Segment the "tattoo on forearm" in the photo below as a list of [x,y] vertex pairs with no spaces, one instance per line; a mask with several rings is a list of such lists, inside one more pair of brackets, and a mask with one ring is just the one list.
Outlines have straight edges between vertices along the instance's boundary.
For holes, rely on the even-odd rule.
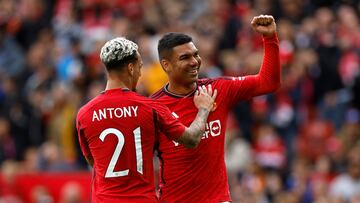
[[177,141],[179,142],[188,148],[193,148],[197,146],[201,139],[205,131],[207,118],[208,116],[210,111],[204,108],[200,108],[195,119],[191,124],[185,131],[185,132],[182,137]]
[[208,110],[204,108],[200,108],[198,111],[197,115],[195,119],[191,125],[190,126],[190,130],[189,134],[196,137],[197,138],[201,138],[202,134],[205,132],[205,128],[208,115],[209,115],[209,111]]

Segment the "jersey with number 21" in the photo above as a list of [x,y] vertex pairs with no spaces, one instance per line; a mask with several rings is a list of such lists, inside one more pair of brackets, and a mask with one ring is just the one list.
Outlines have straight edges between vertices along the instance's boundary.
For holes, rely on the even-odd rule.
[[159,135],[158,132],[162,131],[172,139],[176,140],[184,132],[185,128],[171,113],[165,106],[126,89],[114,89],[105,91],[82,107],[78,113],[76,123],[80,145],[84,156],[87,157],[91,156],[94,159],[92,189],[92,201],[97,202],[157,202],[153,180],[153,155],[154,147]]

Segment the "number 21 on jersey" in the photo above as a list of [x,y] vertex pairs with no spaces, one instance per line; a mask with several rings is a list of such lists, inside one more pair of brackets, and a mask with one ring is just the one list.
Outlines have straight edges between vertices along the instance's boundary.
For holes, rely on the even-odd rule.
[[[120,155],[123,147],[125,143],[125,141],[123,133],[117,129],[113,128],[108,128],[104,130],[103,130],[100,135],[99,137],[102,142],[104,142],[106,136],[110,134],[114,134],[118,139],[118,142],[115,149],[107,169],[105,176],[106,178],[119,177],[128,175],[129,171],[129,169],[124,170],[120,171],[114,171],[115,166]],[[141,134],[140,127],[137,127],[133,132],[135,144],[136,159],[137,165],[137,171],[142,174],[143,174],[143,162],[142,153],[141,138]]]

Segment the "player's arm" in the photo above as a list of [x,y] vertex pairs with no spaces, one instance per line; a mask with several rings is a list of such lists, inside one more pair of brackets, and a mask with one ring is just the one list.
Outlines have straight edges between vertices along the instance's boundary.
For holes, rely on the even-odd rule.
[[93,157],[90,151],[88,143],[85,137],[84,132],[81,128],[81,124],[80,124],[78,116],[77,115],[76,127],[78,135],[79,142],[81,149],[82,152],[88,164],[93,167],[94,161]]
[[199,143],[204,132],[205,132],[206,122],[210,111],[212,110],[215,99],[217,95],[217,90],[212,91],[212,88],[210,84],[207,89],[205,86],[199,87],[199,90],[196,91],[194,98],[194,103],[197,108],[198,108],[198,112],[196,117],[189,127],[185,128],[184,132],[177,141],[178,142],[182,144],[187,148],[196,148]]
[[89,155],[85,157],[86,160],[88,164],[89,164],[92,168],[94,164],[94,160],[92,156],[92,155]]
[[280,86],[280,65],[279,48],[279,44],[276,32],[276,24],[274,18],[270,15],[260,15],[254,17],[251,22],[253,30],[263,35],[264,50],[264,54],[262,64],[259,72],[257,75],[247,76],[245,80],[243,85],[248,86],[249,93],[253,96],[256,96],[276,91]]

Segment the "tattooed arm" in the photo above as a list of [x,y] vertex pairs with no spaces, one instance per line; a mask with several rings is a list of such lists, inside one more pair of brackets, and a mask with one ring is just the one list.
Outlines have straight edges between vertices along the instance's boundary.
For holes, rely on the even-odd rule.
[[207,88],[205,86],[199,87],[199,90],[197,90],[194,97],[194,101],[195,105],[198,109],[198,112],[196,117],[189,127],[188,126],[182,136],[176,141],[188,148],[196,148],[199,143],[203,134],[205,131],[206,124],[208,116],[213,107],[214,102],[217,95],[217,91],[216,89],[213,93],[212,88],[210,84]]

